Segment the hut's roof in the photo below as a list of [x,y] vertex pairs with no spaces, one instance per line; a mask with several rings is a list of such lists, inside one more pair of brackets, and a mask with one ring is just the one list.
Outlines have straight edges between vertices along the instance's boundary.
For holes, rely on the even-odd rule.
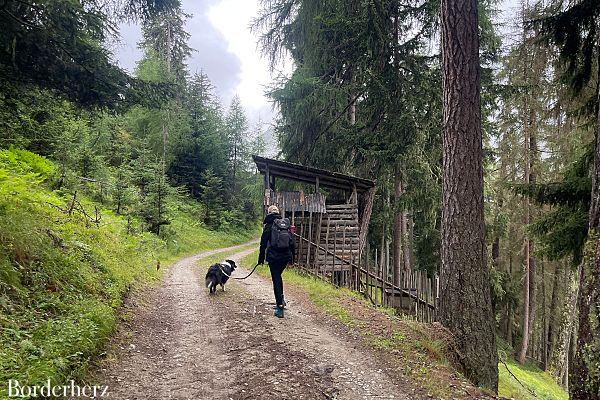
[[264,175],[268,166],[269,175],[282,178],[293,181],[315,184],[318,176],[320,186],[323,187],[352,191],[355,185],[358,193],[364,192],[375,186],[375,181],[339,173],[288,162],[266,158],[255,155],[252,155],[253,159],[260,173]]

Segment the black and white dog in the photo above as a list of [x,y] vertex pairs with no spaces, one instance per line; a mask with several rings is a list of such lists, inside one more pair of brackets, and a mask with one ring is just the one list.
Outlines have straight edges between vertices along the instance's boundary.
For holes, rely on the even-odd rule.
[[217,285],[221,285],[224,292],[224,286],[233,272],[237,266],[233,260],[225,260],[225,261],[212,265],[208,270],[206,275],[205,284],[210,293],[215,293]]

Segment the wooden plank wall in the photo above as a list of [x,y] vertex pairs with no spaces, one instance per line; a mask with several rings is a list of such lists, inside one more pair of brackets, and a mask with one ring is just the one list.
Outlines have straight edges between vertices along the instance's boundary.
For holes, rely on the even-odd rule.
[[323,217],[320,224],[320,238],[316,241],[320,246],[332,252],[332,255],[322,250],[318,252],[315,262],[319,269],[326,272],[337,271],[348,271],[350,268],[348,263],[358,259],[359,247],[359,236],[358,209],[356,204],[342,204],[338,205],[327,205],[327,213]]
[[291,218],[292,212],[296,213],[304,211],[308,212],[323,213],[327,212],[325,203],[326,199],[325,195],[321,193],[314,193],[306,194],[303,192],[280,192],[268,190],[265,196],[265,206],[273,205],[273,204],[278,206],[283,216],[286,217]]
[[[297,242],[297,261],[308,268],[320,269],[320,273],[336,273],[350,270],[349,263],[358,259],[359,231],[357,204],[345,204],[343,205],[327,205],[327,213],[317,213],[309,211],[293,212],[292,215],[296,233],[314,243],[320,245],[322,249]],[[323,249],[327,249],[329,253]]]

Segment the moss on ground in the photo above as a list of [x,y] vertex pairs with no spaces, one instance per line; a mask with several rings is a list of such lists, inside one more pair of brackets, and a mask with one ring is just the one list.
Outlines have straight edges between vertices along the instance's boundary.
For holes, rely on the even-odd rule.
[[526,400],[540,399],[545,400],[568,400],[568,394],[553,378],[548,372],[544,371],[534,364],[529,362],[524,365],[520,365],[516,360],[510,356],[515,353],[510,346],[500,339],[498,339],[499,353],[499,359],[505,362],[499,362],[499,395],[508,398],[512,398]]

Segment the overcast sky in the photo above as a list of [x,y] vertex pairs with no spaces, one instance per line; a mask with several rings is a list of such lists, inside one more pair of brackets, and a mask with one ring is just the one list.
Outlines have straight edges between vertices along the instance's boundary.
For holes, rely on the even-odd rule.
[[[248,29],[252,20],[259,12],[259,0],[182,0],[184,12],[191,15],[186,25],[187,32],[191,35],[189,44],[195,50],[187,64],[191,72],[204,71],[212,81],[223,104],[227,107],[234,95],[238,94],[253,126],[259,118],[268,123],[272,122],[273,114],[270,103],[264,94],[265,88],[272,80],[266,60],[262,58],[257,48],[257,37]],[[137,48],[142,36],[138,25],[122,25],[121,30],[121,43],[114,50],[116,62],[129,71],[133,72],[137,61],[141,56],[141,51]],[[510,18],[514,13],[517,0],[503,0],[500,7],[505,19]],[[284,73],[289,73],[289,62]],[[501,29],[506,32],[507,26]]]
[[[234,95],[238,94],[247,113],[252,127],[260,119],[269,124],[273,117],[272,107],[264,95],[266,86],[272,81],[267,62],[259,54],[256,37],[249,29],[249,25],[259,10],[258,0],[182,0],[184,12],[191,15],[186,24],[186,30],[191,36],[188,44],[195,50],[188,62],[191,73],[203,71],[208,75],[214,85],[223,105],[227,107]],[[137,63],[142,54],[138,46],[141,39],[141,28],[134,24],[125,24],[120,27],[121,43],[115,46],[114,57],[118,64],[132,73]]]

